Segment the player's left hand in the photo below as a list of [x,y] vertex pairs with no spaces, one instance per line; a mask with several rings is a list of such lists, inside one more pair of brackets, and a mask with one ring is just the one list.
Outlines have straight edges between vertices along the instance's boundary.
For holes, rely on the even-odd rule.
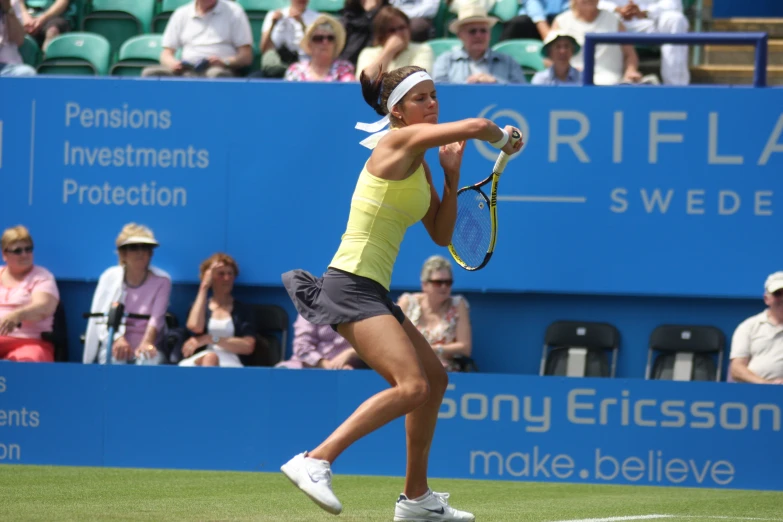
[[459,179],[460,169],[464,151],[466,145],[466,141],[459,142],[441,146],[439,150],[439,159],[445,175],[448,182],[455,186]]

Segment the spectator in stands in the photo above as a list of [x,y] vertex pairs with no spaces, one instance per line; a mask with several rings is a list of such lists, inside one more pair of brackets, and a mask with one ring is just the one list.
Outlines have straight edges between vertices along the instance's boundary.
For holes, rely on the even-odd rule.
[[459,371],[459,363],[454,359],[460,356],[470,357],[472,350],[472,336],[468,302],[463,296],[451,294],[453,275],[451,263],[442,256],[435,255],[427,259],[422,267],[421,276],[422,293],[403,293],[398,300],[398,304],[412,323],[426,339],[436,352],[444,367],[449,371]]
[[[599,8],[614,12],[622,21],[627,30],[634,33],[653,33],[676,34],[687,33],[689,28],[688,20],[683,13],[682,0],[626,0],[600,0]],[[661,76],[664,84],[677,85],[688,85],[690,81],[690,75],[688,63],[688,46],[666,44],[661,46]]]
[[499,20],[488,16],[485,10],[478,3],[464,7],[458,14],[458,18],[449,25],[449,31],[457,34],[462,43],[462,47],[442,53],[435,62],[433,78],[436,84],[445,83],[502,83],[523,84],[527,82],[521,67],[511,56],[491,50],[489,46],[491,27]]
[[301,42],[301,47],[310,58],[296,62],[289,67],[285,75],[285,81],[316,81],[337,82],[355,81],[354,65],[348,61],[337,58],[345,44],[345,31],[341,24],[333,17],[326,15],[320,15],[308,28]]
[[504,25],[500,40],[517,39],[545,39],[551,29],[552,24],[556,16],[568,10],[570,5],[570,0],[521,0],[521,5],[517,16],[508,21]]
[[[195,0],[176,9],[169,20],[162,38],[162,50],[160,58],[161,66],[151,66],[144,69],[142,76],[179,76],[215,78],[240,76],[242,71],[251,65],[253,56],[252,49],[253,40],[248,16],[237,2],[227,0]],[[176,52],[181,49],[181,59],[177,59]]]
[[766,278],[763,298],[768,309],[743,321],[736,329],[732,338],[729,373],[733,381],[763,384],[783,384],[783,272],[775,272]]
[[381,9],[388,4],[388,0],[346,0],[344,9],[341,18],[341,22],[346,31],[346,44],[340,58],[349,61],[355,65],[361,50],[370,45],[372,41],[372,25],[375,17]]
[[308,8],[308,0],[291,0],[290,6],[269,12],[265,18],[262,28],[262,33],[260,43],[260,50],[262,54],[261,71],[263,76],[269,78],[282,78],[290,65],[306,57],[300,46],[306,30],[318,18],[319,13]]
[[425,42],[434,37],[434,29],[433,22],[440,5],[440,0],[390,0],[391,5],[401,11],[408,17],[410,26],[411,40],[415,42]]
[[25,3],[20,1],[22,13],[21,19],[26,33],[34,37],[41,49],[45,52],[50,41],[58,36],[71,30],[71,24],[64,16],[67,10],[70,15],[75,15],[76,6],[74,1],[71,9],[69,9],[70,0],[54,0],[50,3],[32,2],[29,0]]
[[[611,33],[625,31],[624,26],[614,14],[608,11],[598,9],[598,0],[571,0],[571,9],[557,16],[551,29],[567,33],[573,36],[582,47],[586,33],[599,33],[606,32]],[[621,83],[638,83],[643,79],[638,69],[638,57],[632,45],[597,45],[595,51],[594,85],[615,85]],[[581,50],[571,59],[571,64],[579,70],[583,69],[583,54]]]
[[243,367],[239,355],[251,355],[255,349],[257,333],[253,308],[235,299],[232,294],[235,280],[239,273],[238,265],[232,257],[223,253],[215,253],[200,264],[200,278],[201,282],[196,298],[189,311],[186,325],[189,336],[182,348],[183,359],[178,365],[183,366],[208,366]]
[[367,365],[361,360],[356,352],[346,340],[328,325],[317,326],[309,322],[299,314],[294,324],[293,356],[289,360],[278,363],[277,368],[299,369],[306,368],[339,369],[366,369]]
[[0,360],[35,362],[54,362],[54,346],[41,338],[41,333],[52,331],[54,314],[59,302],[59,292],[53,275],[43,267],[34,264],[33,249],[33,241],[29,232],[24,226],[19,225],[5,230],[0,241],[4,265],[0,267]]
[[434,55],[430,46],[426,44],[411,42],[410,22],[406,14],[390,5],[382,8],[376,16],[373,23],[374,46],[363,49],[358,58],[357,69],[359,73],[372,64],[380,65],[385,72],[405,66],[412,65],[422,67],[428,72],[432,72]]
[[[166,272],[151,266],[153,251],[159,245],[150,229],[135,223],[129,223],[123,227],[115,242],[120,265],[107,269],[100,277],[92,301],[91,312],[108,314],[113,304],[117,302],[124,303],[126,313],[150,315],[149,319],[127,319],[115,334],[112,346],[113,361],[117,363],[144,364],[157,364],[163,361],[162,344],[166,327],[165,320],[171,289],[171,278]],[[93,318],[88,321],[83,357],[83,363],[105,362],[108,336],[108,330],[105,319]]]
[[555,30],[548,33],[541,51],[543,56],[551,60],[553,66],[538,72],[532,77],[531,84],[539,85],[581,84],[582,80],[580,71],[571,66],[570,61],[573,55],[579,52],[580,47],[577,41],[571,36]]
[[34,68],[24,63],[18,48],[24,44],[25,30],[22,24],[22,9],[21,0],[0,0],[0,77],[9,76],[34,76],[36,72]]

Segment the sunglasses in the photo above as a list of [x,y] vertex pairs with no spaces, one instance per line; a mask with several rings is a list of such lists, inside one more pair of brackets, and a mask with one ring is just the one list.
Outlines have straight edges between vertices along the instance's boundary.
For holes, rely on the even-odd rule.
[[334,42],[336,39],[334,35],[315,35],[311,37],[311,41],[315,43],[321,43],[325,41],[328,42]]
[[33,246],[27,246],[25,247],[20,247],[13,249],[6,249],[5,252],[11,254],[17,255],[21,255],[24,253],[28,253],[28,254],[33,252]]
[[780,290],[777,290],[770,295],[772,295],[777,298],[779,298],[783,297],[783,289],[778,289]]
[[446,286],[451,287],[453,283],[453,280],[449,279],[437,280],[431,279],[427,282],[435,286]]
[[469,35],[474,36],[477,34],[485,35],[489,32],[487,28],[472,28],[466,31]]
[[152,245],[142,244],[131,244],[121,247],[121,250],[128,252],[147,251],[152,251]]

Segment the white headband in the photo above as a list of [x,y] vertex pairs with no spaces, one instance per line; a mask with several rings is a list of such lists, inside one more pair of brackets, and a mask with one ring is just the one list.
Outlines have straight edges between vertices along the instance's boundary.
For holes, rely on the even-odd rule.
[[389,115],[393,107],[415,86],[424,81],[433,80],[426,71],[417,71],[407,77],[394,88],[387,102],[387,114],[381,119],[371,124],[358,122],[355,126],[356,129],[372,133],[371,135],[360,142],[360,144],[370,149],[373,149],[382,136],[383,137],[390,129],[382,130],[390,124],[390,119]]

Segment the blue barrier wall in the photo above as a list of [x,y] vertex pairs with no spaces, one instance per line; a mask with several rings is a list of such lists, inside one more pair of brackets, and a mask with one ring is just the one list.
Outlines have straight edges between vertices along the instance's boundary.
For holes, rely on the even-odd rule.
[[[520,126],[528,137],[525,151],[510,164],[500,186],[500,238],[490,266],[477,273],[458,272],[456,290],[466,293],[473,303],[477,357],[486,371],[535,372],[545,324],[565,318],[616,322],[626,345],[619,367],[621,375],[641,377],[647,336],[661,322],[695,322],[718,325],[729,336],[738,322],[761,309],[761,285],[766,274],[779,269],[783,244],[769,239],[781,188],[783,114],[778,90],[707,88],[668,89],[441,86],[441,121],[481,115]],[[320,274],[328,264],[344,228],[352,188],[368,152],[357,144],[363,136],[352,124],[377,117],[361,100],[358,85],[316,85],[234,81],[213,82],[38,78],[3,80],[0,95],[13,93],[15,102],[0,104],[0,175],[6,187],[0,222],[5,226],[21,222],[29,226],[36,241],[36,261],[57,275],[68,310],[73,359],[78,359],[78,335],[85,325],[77,315],[87,308],[97,275],[116,261],[113,241],[124,222],[135,221],[151,225],[163,246],[156,253],[155,262],[175,277],[172,307],[184,319],[200,261],[218,249],[233,254],[242,268],[242,295],[252,300],[288,304],[278,282],[280,273],[299,266]],[[418,224],[408,232],[394,273],[393,292],[416,288],[422,260],[438,251]],[[465,185],[485,177],[496,153],[473,142],[466,152],[462,180]],[[441,179],[434,150],[427,156],[439,185]]]
[[[659,382],[468,374],[453,376],[442,405],[431,456],[430,474],[435,477],[783,490],[783,452],[773,450],[779,447],[783,388],[735,384]],[[365,399],[387,385],[371,371],[298,371],[267,369],[216,369],[0,363],[0,463],[259,471],[276,471],[288,458],[317,444]],[[401,476],[405,471],[404,421],[400,418],[355,444],[334,464],[335,473]]]

